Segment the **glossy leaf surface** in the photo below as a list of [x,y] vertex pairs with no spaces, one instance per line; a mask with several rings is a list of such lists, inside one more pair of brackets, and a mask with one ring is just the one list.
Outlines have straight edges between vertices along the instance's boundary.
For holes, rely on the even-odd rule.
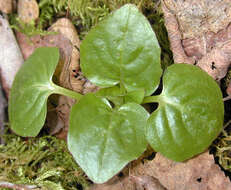
[[134,5],[128,4],[116,11],[90,31],[83,41],[80,48],[81,54],[81,68],[85,76],[93,83],[101,87],[110,87],[119,84],[123,88],[130,92],[142,89],[145,90],[145,95],[149,95],[153,93],[158,86],[162,72],[160,64],[160,48],[154,32],[153,31],[148,21],[138,10]]
[[146,148],[147,143],[145,138],[146,122],[149,116],[149,115],[143,107],[134,103],[125,104],[118,109],[112,109],[109,103],[106,99],[99,98],[92,94],[88,94],[83,97],[78,104],[74,105],[72,108],[70,119],[70,124],[68,136],[68,147],[77,162],[86,173],[90,179],[97,183],[103,183],[112,177],[117,173],[130,161],[135,159],[143,153]]
[[188,159],[197,154],[200,153],[206,149],[218,135],[222,128],[224,111],[222,96],[220,89],[216,82],[206,73],[197,67],[192,65],[180,64],[176,64],[169,67],[163,77],[163,90],[161,94],[158,98],[159,107],[150,117],[148,121],[148,127],[147,134],[148,140],[151,145],[156,151],[160,152],[165,156],[176,161],[182,161]]
[[143,100],[144,96],[144,92],[145,94],[144,90],[140,89],[142,90],[133,91],[129,92],[124,96],[124,100],[126,103],[130,102],[134,102],[138,104],[141,104]]
[[106,88],[102,88],[94,94],[97,94],[95,95],[102,98],[106,98],[112,102],[117,106],[119,106],[123,104],[124,102],[124,93],[123,93],[118,85],[115,86]]
[[47,99],[50,94],[55,90],[55,86],[52,82],[52,76],[54,72],[59,59],[59,50],[56,48],[48,48],[45,47],[36,49],[34,53],[27,59],[18,72],[14,80],[12,88],[10,93],[9,108],[9,118],[11,125],[12,130],[19,135],[24,136],[36,136],[41,129],[45,121],[47,109]]
[[111,101],[116,105],[121,105],[126,103],[131,102],[139,104],[141,104],[144,98],[144,93],[145,93],[143,89],[138,90],[134,91],[126,92],[121,91],[121,90],[118,85],[115,86],[107,88],[103,88],[99,90],[96,94],[98,97],[102,97],[106,98]]

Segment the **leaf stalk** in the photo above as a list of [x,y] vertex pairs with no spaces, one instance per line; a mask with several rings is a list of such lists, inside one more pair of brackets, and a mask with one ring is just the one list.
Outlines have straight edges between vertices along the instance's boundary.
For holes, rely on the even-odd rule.
[[151,103],[155,103],[160,101],[160,96],[159,95],[157,96],[149,96],[144,98],[142,104]]
[[70,90],[54,84],[54,89],[55,87],[54,93],[67,96],[71,98],[76,99],[78,102],[83,96],[83,95],[74,91]]

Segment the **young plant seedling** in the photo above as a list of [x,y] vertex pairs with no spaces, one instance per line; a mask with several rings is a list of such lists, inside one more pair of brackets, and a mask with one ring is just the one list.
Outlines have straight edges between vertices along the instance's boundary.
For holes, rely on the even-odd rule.
[[[57,48],[38,48],[24,64],[16,75],[10,95],[9,116],[12,130],[20,136],[36,136],[44,124],[46,116],[47,97],[52,94],[59,94],[68,96],[78,101],[72,108],[70,116],[70,124],[67,141],[69,149],[77,163],[95,183],[103,183],[120,171],[126,164],[140,156],[145,150],[148,143],[157,151],[169,158],[176,161],[183,161],[204,151],[218,135],[222,128],[224,111],[221,91],[215,81],[206,73],[196,66],[183,64],[175,64],[167,68],[163,75],[163,90],[159,96],[151,96],[159,86],[162,73],[160,62],[160,49],[155,35],[148,21],[138,10],[135,6],[129,4],[122,7],[110,15],[103,21],[90,31],[81,44],[81,68],[85,76],[93,83],[102,88],[97,92],[88,94],[84,96],[75,92],[55,85],[51,80],[59,59],[59,52]],[[150,115],[140,104],[158,102],[158,108]]]

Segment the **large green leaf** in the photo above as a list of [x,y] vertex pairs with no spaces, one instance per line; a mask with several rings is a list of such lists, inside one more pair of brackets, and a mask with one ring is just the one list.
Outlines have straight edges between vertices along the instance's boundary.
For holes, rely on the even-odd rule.
[[218,135],[222,128],[223,122],[224,111],[221,91],[220,91],[219,87],[213,79],[203,71],[195,66],[183,64],[176,64],[169,67],[163,77],[163,90],[160,96],[157,97],[159,105],[158,109],[149,117],[148,124],[147,137],[149,142],[154,149],[169,158],[176,161],[182,161],[204,151]]
[[36,136],[41,129],[45,121],[47,110],[47,102],[48,96],[54,93],[68,96],[75,99],[79,100],[82,95],[70,90],[61,87],[56,85],[52,81],[52,77],[53,75],[59,60],[59,52],[58,48],[52,47],[42,47],[35,50],[33,54],[27,59],[18,72],[14,80],[12,88],[10,92],[9,107],[9,117],[11,128],[16,134],[23,136]]
[[83,97],[80,102],[72,107],[70,118],[70,125],[68,135],[68,146],[75,159],[80,166],[86,173],[90,179],[91,179],[96,183],[102,183],[113,177],[118,172],[130,161],[135,159],[143,153],[147,144],[145,136],[146,124],[149,115],[143,107],[134,103],[129,103],[122,106],[118,109],[112,109],[109,103],[106,99],[100,98],[92,94],[88,94]]
[[151,95],[158,86],[162,72],[160,64],[160,49],[155,35],[148,21],[138,10],[134,5],[128,4],[116,11],[90,31],[83,41],[80,48],[81,54],[81,68],[85,76],[93,83],[101,87],[108,87],[120,84],[121,88],[124,88],[128,91],[133,91],[141,89],[145,90],[145,95]]
[[54,86],[51,80],[57,64],[59,59],[59,50],[56,48],[38,48],[25,62],[20,69],[16,76],[10,93],[9,116],[10,121],[11,125],[11,129],[16,133],[22,136],[36,136],[41,129],[45,121],[47,109],[47,99],[54,89]]

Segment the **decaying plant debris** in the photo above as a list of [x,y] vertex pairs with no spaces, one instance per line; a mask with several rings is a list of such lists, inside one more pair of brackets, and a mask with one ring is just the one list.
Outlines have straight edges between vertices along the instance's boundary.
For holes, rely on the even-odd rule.
[[165,23],[168,30],[169,38],[171,42],[171,48],[174,55],[174,59],[176,63],[183,63],[196,64],[212,76],[215,80],[220,81],[226,74],[230,65],[231,53],[231,45],[230,41],[231,37],[231,29],[230,25],[231,19],[231,2],[228,0],[216,0],[212,1],[208,0],[201,0],[195,1],[185,0],[187,1],[162,0],[162,5],[165,18]]
[[13,8],[13,4],[12,0],[0,0],[0,11],[2,11],[2,12],[7,14],[12,13]]
[[[228,69],[230,57],[230,28],[228,24],[230,21],[230,17],[228,17],[222,21],[222,25],[220,26],[215,25],[216,31],[213,27],[208,34],[204,35],[200,33],[199,37],[191,34],[187,35],[176,28],[172,30],[168,23],[172,23],[178,24],[174,16],[172,9],[175,10],[176,7],[170,8],[166,6],[169,2],[169,5],[173,5],[173,1],[165,0],[163,8],[165,14],[166,24],[170,37],[171,45],[175,61],[178,62],[184,62],[194,64],[195,61],[216,79],[219,80],[225,76]],[[173,63],[164,25],[164,21],[160,7],[156,6],[156,2],[150,0],[142,1],[135,1],[129,0],[121,2],[122,1],[104,1],[94,2],[90,0],[82,1],[74,7],[73,0],[67,1],[68,3],[69,11],[73,11],[70,15],[72,21],[77,28],[81,38],[86,34],[88,30],[98,22],[110,12],[125,3],[135,3],[141,8],[153,25],[153,27],[157,34],[158,39],[163,50],[162,55],[163,67],[165,67],[169,64]],[[50,20],[54,21],[56,14],[66,15],[65,11],[67,11],[65,2],[60,0],[54,3],[56,1],[50,1],[50,3],[40,4],[41,13],[39,23],[42,30],[38,30],[34,33],[48,34],[43,29],[50,25]],[[31,149],[32,141],[22,141],[18,136],[13,138],[13,143],[16,143],[5,147],[4,146],[0,147],[0,153],[5,156],[7,150],[13,151],[13,147],[19,142],[24,149],[37,151],[36,155],[42,154],[44,146],[40,149],[35,142],[35,146]],[[51,165],[48,170],[48,174],[52,168],[58,168],[58,171],[51,171],[51,182],[45,178],[35,176],[38,168],[32,172],[33,179],[41,179],[45,181],[40,183],[45,186],[54,185],[53,187],[58,189],[61,186],[55,186],[56,181],[62,179],[64,172],[57,167],[57,165]],[[30,163],[23,163],[24,165],[17,166],[16,172],[23,174],[17,178],[8,178],[4,180],[20,184],[27,184],[32,182],[24,174],[25,167],[30,171]],[[21,20],[15,21],[15,28],[21,29],[21,31],[31,31],[33,27],[37,27],[35,23],[19,26]],[[229,154],[225,154],[224,158],[222,154],[216,154],[221,159],[220,164],[226,169],[230,168],[229,158]],[[76,176],[81,178],[77,180],[74,189],[82,189],[77,185],[87,186],[88,183],[81,172]],[[36,163],[42,164],[41,170],[46,170],[44,158],[45,159],[50,150],[45,153],[43,159],[32,161]],[[14,154],[9,155],[8,159],[14,161],[8,168],[14,168],[16,162]],[[0,170],[5,174],[13,172],[4,167]],[[71,184],[74,184],[76,179],[70,177],[67,181]],[[47,149],[52,148],[53,144],[51,143],[45,143]],[[229,1],[223,1],[225,6],[231,6]],[[225,147],[230,143],[222,143],[218,146]],[[35,180],[31,183],[40,184],[39,180]],[[205,20],[205,23],[203,32],[206,31],[207,24]],[[226,138],[220,138],[226,141],[230,134],[226,134]],[[59,146],[55,146],[57,151],[62,150]],[[171,185],[167,185],[168,189],[171,189]],[[68,189],[70,187],[63,186],[63,188]],[[128,184],[132,179],[127,179]],[[189,1],[185,1],[185,4],[190,3]],[[183,1],[176,1],[179,3],[183,3]],[[124,187],[119,184],[122,190]],[[208,156],[210,160],[212,160],[211,156]],[[199,5],[201,3],[195,4],[195,6]],[[171,37],[171,30],[172,32],[173,37]],[[214,4],[213,8],[218,4]],[[168,163],[165,159],[164,163]],[[78,172],[79,168],[75,170]],[[60,177],[60,170],[62,174]],[[46,172],[42,174],[47,175]],[[151,188],[147,188],[146,189],[151,190]],[[30,28],[27,26],[33,26]],[[135,176],[139,176],[137,173]]]
[[37,3],[36,0],[19,0],[18,3],[17,9],[18,15],[21,20],[26,23],[28,23],[34,20],[34,22],[37,18],[38,20],[39,14],[39,8]]
[[209,189],[215,189],[213,190],[220,189],[227,190],[231,188],[231,184],[229,178],[225,176],[223,172],[215,162],[213,156],[207,151],[187,161],[180,163],[174,162],[157,153],[155,157],[152,161],[144,161],[144,163],[139,165],[134,165],[134,169],[133,166],[130,171],[132,175],[148,175],[157,178],[160,182],[165,187],[170,190],[192,190],[196,189],[200,190]]

